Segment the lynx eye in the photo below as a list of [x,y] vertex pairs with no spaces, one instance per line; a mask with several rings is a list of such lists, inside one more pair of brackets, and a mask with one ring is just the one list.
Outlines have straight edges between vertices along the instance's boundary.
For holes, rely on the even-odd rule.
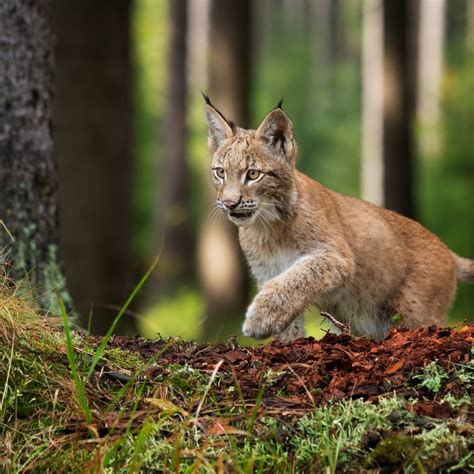
[[249,169],[246,176],[249,181],[254,181],[258,179],[262,174],[261,172],[255,169]]
[[225,178],[225,172],[223,168],[222,167],[218,167],[213,169],[213,173],[216,178],[222,180]]

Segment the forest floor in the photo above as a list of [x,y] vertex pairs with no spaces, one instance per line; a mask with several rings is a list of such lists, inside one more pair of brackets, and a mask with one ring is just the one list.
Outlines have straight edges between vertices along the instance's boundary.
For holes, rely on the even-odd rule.
[[242,348],[233,339],[225,343],[202,344],[175,339],[154,341],[127,337],[98,338],[71,331],[63,318],[41,317],[26,303],[13,295],[0,300],[0,464],[5,472],[154,472],[367,472],[473,472],[474,468],[474,325],[452,328],[431,327],[413,331],[394,330],[382,344],[346,334],[328,334],[321,340],[301,339],[290,345],[276,343]]

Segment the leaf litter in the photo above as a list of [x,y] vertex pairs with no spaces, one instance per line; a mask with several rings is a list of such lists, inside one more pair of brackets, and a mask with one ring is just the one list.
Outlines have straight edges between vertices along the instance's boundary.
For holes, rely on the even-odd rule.
[[[221,399],[228,399],[230,395],[238,403],[242,397],[249,402],[254,402],[263,380],[266,384],[261,405],[262,410],[287,410],[310,411],[335,399],[361,398],[374,403],[380,397],[396,394],[407,399],[421,399],[418,403],[409,406],[411,411],[439,418],[454,416],[456,409],[442,402],[444,394],[461,394],[465,389],[464,383],[458,377],[451,377],[436,395],[419,384],[412,376],[434,361],[448,374],[455,375],[460,365],[474,371],[473,361],[474,324],[460,329],[431,327],[414,330],[392,329],[389,337],[382,342],[376,342],[368,338],[328,333],[319,341],[311,337],[300,339],[288,345],[273,342],[269,344],[252,347],[242,347],[233,339],[226,343],[217,343],[209,345],[183,341],[150,340],[117,336],[109,342],[109,347],[116,348],[139,354],[144,360],[158,356],[155,364],[142,374],[151,380],[167,374],[170,366],[185,365],[206,374],[210,374],[218,362],[223,361],[219,371],[219,384],[213,387],[213,394]],[[474,413],[470,411],[465,415],[471,422],[474,418]],[[237,383],[240,390],[231,390]]]

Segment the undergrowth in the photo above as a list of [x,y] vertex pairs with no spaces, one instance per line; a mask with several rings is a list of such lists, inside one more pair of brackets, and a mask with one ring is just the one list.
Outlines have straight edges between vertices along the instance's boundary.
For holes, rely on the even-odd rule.
[[[227,400],[217,396],[213,389],[220,383],[219,367],[203,372],[185,364],[170,365],[159,377],[148,378],[149,369],[160,364],[160,353],[146,361],[138,354],[115,348],[107,349],[107,339],[99,341],[71,329],[63,307],[61,317],[41,318],[31,306],[13,293],[2,292],[0,299],[0,463],[6,472],[286,472],[356,472],[372,469],[390,472],[401,469],[405,472],[473,472],[473,426],[459,419],[438,420],[413,414],[406,400],[390,394],[371,404],[360,399],[335,401],[309,410],[268,410],[262,402],[265,388],[278,374],[268,370],[253,400],[244,399],[236,379]],[[413,377],[413,382],[436,393],[441,385],[448,382],[446,372],[434,362]],[[464,382],[465,394],[447,394],[442,402],[471,409],[472,370],[459,364],[458,376]]]

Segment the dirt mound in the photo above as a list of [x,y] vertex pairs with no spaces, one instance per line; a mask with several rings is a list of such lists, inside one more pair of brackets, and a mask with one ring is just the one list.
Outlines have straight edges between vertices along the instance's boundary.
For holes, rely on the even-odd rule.
[[[474,324],[458,329],[430,327],[411,331],[394,329],[385,341],[378,343],[366,338],[351,336],[347,334],[337,335],[328,333],[322,340],[317,341],[313,338],[300,339],[289,345],[283,345],[276,342],[256,347],[241,347],[233,339],[226,343],[208,345],[172,340],[149,341],[138,338],[115,337],[108,346],[139,353],[144,359],[156,358],[156,363],[143,374],[147,377],[154,379],[170,372],[170,366],[182,365],[210,374],[219,363],[219,385],[212,390],[221,398],[231,397],[255,400],[263,386],[262,410],[310,410],[333,399],[358,398],[375,401],[381,396],[395,393],[407,399],[413,398],[420,401],[408,407],[414,412],[438,418],[453,416],[455,408],[439,401],[448,393],[456,397],[466,391],[462,378],[456,376],[459,367],[472,369],[470,362],[473,357]],[[465,419],[474,420],[474,415],[471,411],[463,415]],[[228,390],[233,386],[239,387],[235,392]]]

